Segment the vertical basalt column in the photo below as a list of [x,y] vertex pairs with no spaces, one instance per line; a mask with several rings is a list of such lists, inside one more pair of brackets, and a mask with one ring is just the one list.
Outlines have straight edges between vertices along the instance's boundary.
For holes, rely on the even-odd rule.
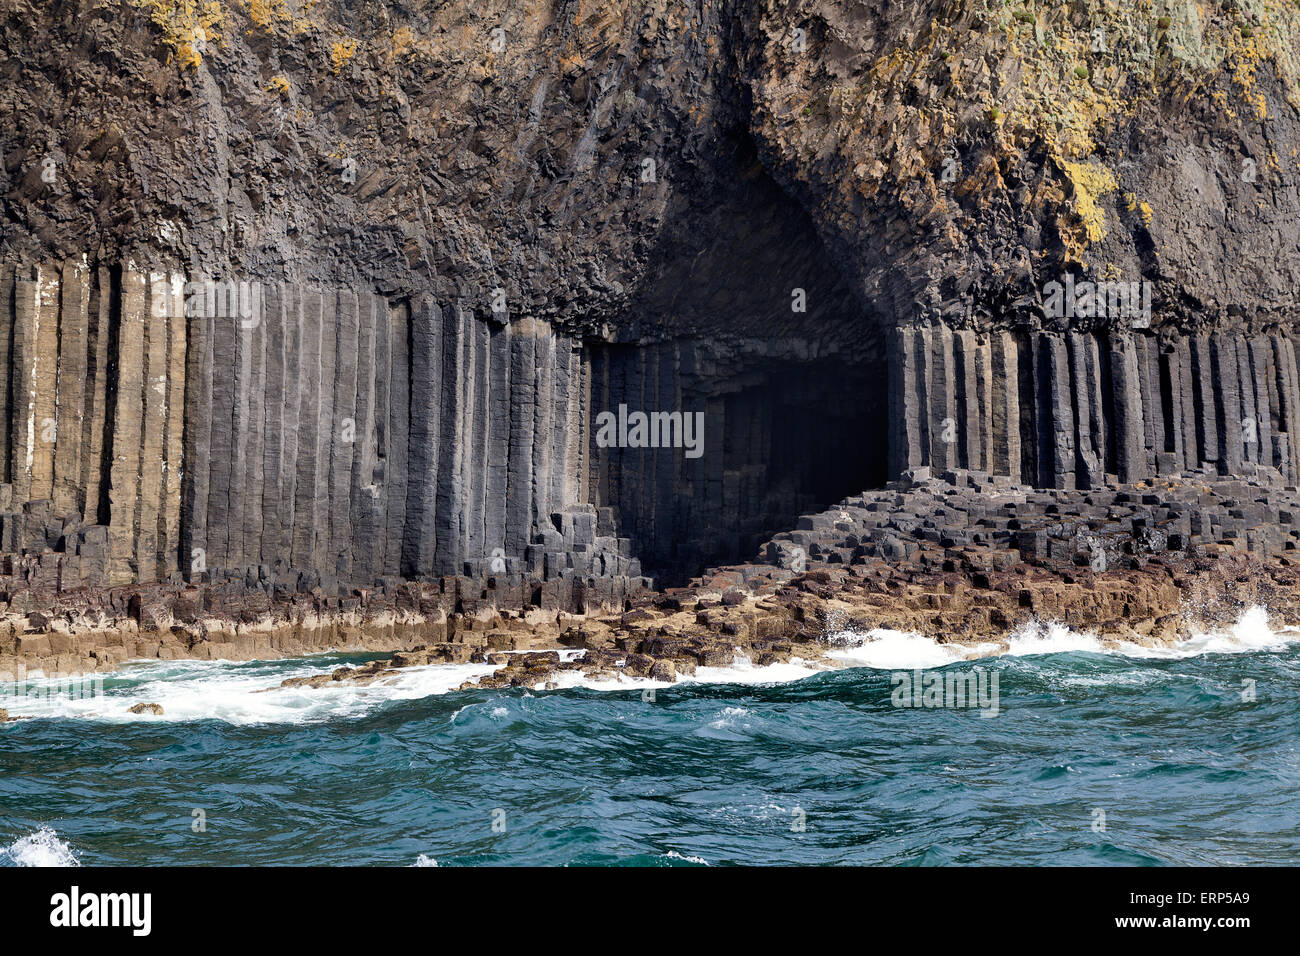
[[168,351],[168,300],[170,296],[170,281],[166,273],[154,272],[149,274],[149,306],[145,314],[142,346],[144,361],[143,422],[140,455],[140,482],[137,503],[135,555],[138,581],[153,581],[157,579],[159,542],[158,538],[159,510],[163,481],[163,454],[167,391],[166,386]]
[[1254,396],[1256,421],[1258,425],[1258,459],[1261,464],[1280,469],[1275,450],[1274,433],[1274,416],[1272,392],[1273,378],[1271,374],[1271,351],[1267,338],[1257,335],[1246,342],[1244,351],[1247,356],[1250,369],[1250,379]]
[[1119,481],[1131,484],[1145,476],[1145,457],[1143,413],[1140,395],[1141,381],[1139,375],[1136,348],[1131,335],[1118,333],[1111,337],[1111,366],[1115,414],[1114,418],[1116,457]]
[[353,569],[352,543],[354,534],[351,492],[353,461],[358,441],[357,418],[359,319],[358,297],[353,290],[344,288],[337,291],[336,308],[336,356],[334,370],[331,458],[329,478],[330,526],[329,565],[341,578],[350,579]]
[[563,340],[555,346],[553,413],[553,425],[549,437],[550,447],[549,451],[552,467],[549,479],[548,497],[551,503],[550,508],[562,507],[566,501],[568,450],[568,413],[571,396],[571,369],[570,365],[571,351]]
[[1218,434],[1218,415],[1213,380],[1211,346],[1209,336],[1196,336],[1190,340],[1194,389],[1193,397],[1197,426],[1197,442],[1201,462],[1207,466],[1217,464],[1220,454],[1220,446]]
[[992,401],[993,471],[998,474],[1005,474],[1018,483],[1022,479],[1021,475],[1019,362],[1017,341],[1009,332],[999,331],[991,334]]
[[11,448],[12,422],[17,403],[13,386],[15,379],[21,379],[20,373],[16,375],[11,346],[15,331],[15,267],[0,261],[0,403],[0,455],[0,480],[3,484],[0,494],[12,494],[11,475],[13,453]]
[[312,561],[310,567],[334,574],[330,551],[334,518],[332,496],[333,478],[332,469],[334,449],[339,439],[339,424],[335,417],[335,398],[337,390],[338,302],[336,292],[326,291],[321,296],[320,394],[316,435],[316,480],[314,497],[317,519],[312,540]]
[[432,575],[436,569],[436,551],[439,541],[436,525],[440,458],[439,453],[444,433],[439,414],[444,382],[443,335],[445,317],[442,309],[428,297],[421,297],[413,305],[411,332],[411,387],[408,461],[410,473],[406,498],[407,522],[402,544],[402,565],[421,575]]
[[[390,430],[389,411],[391,407],[391,341],[392,334],[388,302],[376,295],[372,300],[374,313],[375,333],[374,372],[375,390],[376,480],[372,484],[373,505],[371,509],[375,530],[369,542],[373,577],[384,575],[388,562],[389,540],[387,536],[389,489],[391,478],[391,447],[393,440]],[[398,541],[391,544],[394,549],[401,545]]]
[[552,507],[549,491],[552,468],[551,445],[553,438],[555,397],[554,384],[556,352],[555,339],[549,326],[539,323],[541,333],[537,341],[536,388],[536,400],[534,406],[533,470],[533,492],[532,521],[538,525],[548,522]]
[[941,325],[929,330],[929,357],[928,390],[930,401],[929,423],[931,431],[931,463],[940,473],[955,466],[957,429],[960,424],[956,421],[954,388],[952,334],[945,326]]
[[[596,348],[589,353],[590,379],[590,414],[592,433],[589,444],[590,452],[589,464],[591,493],[590,499],[599,507],[608,506],[613,500],[609,487],[611,468],[609,464],[611,450],[600,445],[601,435],[597,421],[598,415],[611,409],[609,351],[604,348]],[[696,488],[692,487],[691,495],[697,494]]]
[[[535,388],[535,355],[536,337],[533,330],[533,319],[525,318],[511,325],[511,404],[509,458],[506,519],[507,553],[521,554],[529,542],[531,522],[532,464]],[[611,481],[616,478],[616,469],[610,469]]]
[[1101,417],[1101,387],[1096,338],[1090,334],[1071,332],[1068,338],[1076,427],[1075,441],[1076,457],[1076,486],[1082,488],[1099,487],[1104,481],[1104,440]]
[[[218,318],[220,326],[229,329],[232,360],[231,366],[224,371],[233,377],[233,400],[228,413],[231,420],[231,454],[228,490],[227,543],[224,564],[233,569],[247,564],[244,548],[245,515],[250,495],[248,473],[250,432],[250,400],[252,369],[252,344],[242,312],[248,308],[241,295],[237,304],[232,291],[229,317]],[[214,374],[222,374],[223,369],[219,367]]]
[[206,318],[198,302],[187,302],[184,319],[186,327],[186,368],[184,398],[185,420],[184,433],[183,508],[180,560],[189,580],[197,580],[208,565],[211,546],[207,530],[211,481],[215,461],[212,448],[214,323]]
[[259,563],[272,565],[285,554],[281,549],[281,529],[284,518],[281,513],[283,483],[286,479],[284,449],[285,425],[285,379],[287,359],[285,348],[285,291],[282,283],[270,283],[265,286],[265,297],[262,304],[262,318],[264,366],[264,404],[262,450],[261,531],[258,556]]
[[485,548],[490,557],[497,548],[506,551],[506,515],[509,481],[511,402],[511,338],[508,325],[490,327],[489,355],[488,416],[488,444],[487,474],[485,492]]
[[434,566],[439,574],[457,573],[464,558],[465,504],[468,496],[467,479],[469,452],[465,427],[466,407],[473,380],[472,366],[467,366],[466,358],[472,348],[465,313],[454,305],[443,313],[441,358],[442,372],[440,399],[437,412],[439,422],[439,443],[442,449],[436,483],[435,512],[437,548]]
[[243,414],[240,435],[240,446],[243,450],[244,473],[239,483],[243,505],[240,529],[240,565],[260,565],[262,561],[265,487],[265,448],[267,404],[267,332],[265,287],[260,283],[255,286],[251,301],[241,311],[239,329],[241,348],[246,358],[241,357],[241,369],[247,369],[247,377],[243,379],[246,398],[241,404]]
[[1196,437],[1195,408],[1190,347],[1186,338],[1180,336],[1172,342],[1172,349],[1168,358],[1175,419],[1177,459],[1184,469],[1198,468],[1199,458]]
[[957,419],[958,429],[957,463],[964,468],[980,469],[982,465],[981,425],[975,333],[967,330],[961,330],[953,333],[954,356],[954,375],[956,398],[954,413]]
[[975,348],[976,387],[977,414],[979,423],[980,449],[978,460],[971,463],[972,467],[990,474],[994,473],[993,450],[994,382],[992,360],[992,345],[988,335],[977,337]]
[[1063,489],[1073,489],[1076,483],[1075,468],[1076,458],[1075,435],[1076,430],[1073,410],[1074,398],[1070,377],[1070,363],[1064,336],[1059,334],[1044,334],[1042,343],[1046,360],[1045,369],[1048,379],[1047,391],[1050,403],[1052,454],[1052,486]]
[[82,414],[85,402],[87,343],[89,324],[89,295],[88,270],[84,259],[65,263],[62,272],[58,351],[58,416],[54,457],[54,484],[53,493],[55,513],[61,515],[84,514],[85,494],[81,471]]
[[36,334],[39,312],[39,282],[19,273],[14,280],[14,308],[10,362],[10,402],[8,409],[10,440],[9,473],[15,507],[31,499],[31,452],[35,429],[35,404],[32,368],[35,360]]
[[918,434],[921,456],[921,464],[933,467],[932,438],[939,430],[934,427],[931,416],[930,332],[928,328],[913,329],[911,342],[914,366],[916,374],[915,381],[917,392],[915,398],[917,413]]
[[184,446],[187,369],[187,329],[184,305],[185,280],[181,274],[174,273],[169,276],[170,289],[166,314],[167,352],[165,371],[165,399],[162,448],[163,454],[163,490],[158,522],[158,566],[161,576],[166,577],[188,563],[188,558],[183,558],[180,549],[182,486],[185,464]]
[[594,398],[593,366],[589,359],[589,352],[581,346],[581,342],[575,341],[575,356],[580,368],[581,380],[577,412],[578,466],[578,500],[593,503],[596,499],[596,490],[592,480],[594,447],[591,431],[595,413]]
[[305,288],[302,292],[302,312],[298,385],[299,395],[297,465],[295,483],[293,533],[291,563],[296,569],[312,568],[314,539],[321,520],[317,507],[318,465],[322,370],[321,361],[321,337],[322,315],[321,292]]
[[144,418],[144,400],[146,348],[138,347],[146,341],[146,314],[148,310],[147,278],[129,265],[123,272],[121,294],[121,314],[117,346],[117,376],[116,405],[113,418],[112,457],[110,480],[110,561],[108,579],[110,585],[128,584],[136,580],[137,570],[135,559]]
[[[357,443],[352,462],[351,487],[353,539],[353,573],[358,580],[368,583],[379,573],[383,561],[377,555],[384,518],[384,497],[382,493],[382,476],[376,472],[379,468],[379,443],[377,409],[377,372],[376,349],[378,317],[384,314],[382,301],[376,294],[362,293],[358,299],[357,385],[356,433]],[[431,321],[430,315],[422,311],[426,321]],[[429,302],[429,310],[435,307]]]
[[303,290],[299,286],[286,283],[281,285],[281,313],[283,324],[284,373],[283,400],[281,407],[282,433],[281,475],[278,534],[275,544],[276,559],[289,566],[293,566],[298,519],[298,482],[302,464],[300,459],[304,367]]
[[1235,344],[1231,335],[1217,334],[1211,337],[1211,348],[1213,375],[1215,383],[1215,407],[1218,420],[1219,454],[1220,473],[1233,476],[1240,476],[1243,462],[1242,421],[1238,365]]
[[86,520],[105,525],[108,520],[108,507],[104,453],[108,440],[108,419],[110,412],[109,380],[111,359],[110,344],[115,300],[113,274],[109,267],[101,266],[96,269],[89,310],[92,323],[87,353],[87,370],[88,380],[82,442],[83,486],[87,492]]
[[211,360],[211,414],[210,447],[211,452],[206,525],[206,562],[211,567],[227,567],[230,562],[232,464],[235,452],[234,411],[237,399],[236,382],[236,317],[218,313],[215,304],[204,306],[204,321],[211,326],[212,345]]
[[468,524],[466,540],[467,559],[480,562],[488,558],[486,527],[489,443],[491,432],[489,420],[490,406],[490,329],[486,322],[478,320],[469,306],[459,305],[468,328],[467,340],[470,344],[473,358],[467,408],[473,414],[462,440],[469,442],[469,500],[467,510]]
[[388,576],[402,576],[402,544],[406,519],[406,506],[409,458],[409,420],[411,369],[410,345],[411,319],[409,302],[401,302],[389,308],[387,316],[389,355],[387,420],[386,432],[388,439],[385,479],[387,498],[386,534],[388,543],[384,561],[384,574]]
[[1300,475],[1300,444],[1295,440],[1300,428],[1296,427],[1300,419],[1300,384],[1297,380],[1297,372],[1293,344],[1289,338],[1281,335],[1272,335],[1277,374],[1276,378],[1280,404],[1287,434],[1287,447],[1285,457],[1288,477],[1293,479]]
[[889,427],[890,473],[896,475],[905,470],[922,466],[928,458],[928,449],[924,445],[921,419],[925,413],[921,405],[922,391],[919,380],[923,373],[918,367],[915,341],[919,334],[917,330],[906,328],[894,328],[887,334],[888,367],[891,373],[888,394],[890,423]]
[[1244,336],[1233,335],[1233,341],[1237,362],[1237,380],[1239,385],[1240,417],[1240,427],[1243,461],[1255,465],[1261,464],[1260,427],[1248,346]]
[[32,333],[35,346],[31,353],[31,425],[29,429],[30,485],[29,495],[32,500],[52,499],[53,494],[54,472],[54,455],[57,433],[57,368],[60,282],[58,270],[48,263],[36,269],[35,288],[35,305],[32,314]]
[[1137,390],[1142,410],[1143,432],[1142,436],[1143,462],[1140,474],[1145,477],[1155,474],[1155,456],[1158,445],[1161,415],[1159,406],[1158,373],[1153,376],[1152,341],[1151,336],[1137,331],[1132,336],[1137,362],[1138,385]]

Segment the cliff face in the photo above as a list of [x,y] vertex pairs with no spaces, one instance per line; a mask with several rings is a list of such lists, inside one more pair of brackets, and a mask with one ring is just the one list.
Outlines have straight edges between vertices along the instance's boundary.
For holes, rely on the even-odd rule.
[[[280,0],[0,2],[0,197],[0,366],[5,368],[3,552],[48,557],[28,579],[61,587],[231,575],[268,588],[454,575],[509,580],[520,603],[614,602],[643,585],[643,566],[670,581],[710,563],[741,558],[795,517],[915,467],[966,468],[1065,489],[1186,471],[1297,473],[1300,384],[1291,337],[1300,216],[1295,10],[1263,4],[984,5],[817,2],[366,4]],[[702,454],[597,441],[597,416],[620,409],[703,414]],[[1074,289],[1108,282],[1085,307]]]

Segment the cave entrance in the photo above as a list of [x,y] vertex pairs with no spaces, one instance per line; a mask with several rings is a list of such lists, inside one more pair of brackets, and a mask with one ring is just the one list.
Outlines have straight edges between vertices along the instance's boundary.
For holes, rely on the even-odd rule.
[[[649,280],[637,290],[635,311],[612,324],[636,344],[589,343],[591,499],[609,512],[618,534],[629,538],[644,568],[665,586],[679,585],[709,566],[753,559],[761,542],[792,526],[797,515],[826,508],[847,496],[884,484],[888,476],[887,367],[883,324],[842,277],[806,213],[764,172],[751,143],[743,136],[735,145],[732,172],[710,181],[702,194],[685,190],[654,256]],[[638,412],[702,416],[703,444],[697,457],[684,448],[640,446],[629,428],[612,444],[600,441],[595,419],[603,412],[616,416]]]
[[[628,537],[644,568],[666,586],[678,585],[708,566],[752,560],[763,541],[792,526],[797,515],[822,509],[850,495],[882,485],[887,477],[887,421],[884,370],[851,364],[837,358],[822,361],[758,360],[727,377],[693,379],[687,371],[713,343],[679,342],[650,346],[611,346],[590,352],[592,389],[590,451],[595,481],[592,497],[598,506],[608,507],[619,535]],[[688,425],[681,430],[690,441],[672,444],[655,440],[670,430],[655,427],[653,416],[678,413]]]

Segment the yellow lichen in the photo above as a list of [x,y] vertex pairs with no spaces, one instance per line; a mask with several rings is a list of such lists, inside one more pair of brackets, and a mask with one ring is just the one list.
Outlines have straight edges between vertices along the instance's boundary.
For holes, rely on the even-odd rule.
[[336,77],[345,65],[351,60],[356,51],[357,41],[351,37],[332,43],[330,57],[333,73]]
[[[1300,111],[1300,4],[1294,0],[1238,0],[1226,7],[1189,0],[1116,0],[1081,5],[1070,0],[994,0],[946,0],[939,17],[881,45],[844,35],[835,42],[846,47],[834,69],[819,73],[815,58],[798,55],[790,46],[788,25],[776,18],[768,22],[768,57],[784,75],[760,88],[758,107],[772,128],[791,130],[781,145],[797,160],[820,166],[831,152],[841,154],[847,174],[841,181],[855,204],[883,193],[898,196],[922,218],[954,190],[981,202],[981,188],[1000,188],[997,176],[970,187],[972,132],[1004,169],[1022,163],[1027,153],[1044,150],[1058,169],[1070,163],[1086,181],[1065,184],[1068,174],[1033,185],[1025,199],[1037,207],[1055,207],[1068,255],[1078,256],[1107,232],[1099,182],[1090,182],[1100,147],[1133,122],[1151,121],[1151,113],[1200,102],[1231,122],[1269,122],[1265,78],[1277,77],[1287,102]],[[1154,217],[1150,206],[1134,197],[1132,213],[1148,226]],[[864,67],[855,76],[850,65],[859,53]],[[956,180],[948,168],[953,158],[960,164]],[[955,246],[966,242],[958,228]]]
[[273,75],[266,84],[266,90],[281,96],[288,94],[290,87],[290,83],[287,77],[283,75]]
[[224,13],[218,0],[130,0],[134,6],[147,12],[151,21],[161,29],[163,40],[182,69],[193,69],[201,65],[203,54],[211,45],[220,43]]
[[246,8],[249,19],[256,26],[267,32],[272,31],[276,23],[290,20],[290,15],[283,0],[245,0]]
[[1097,164],[1062,162],[1060,166],[1073,187],[1074,197],[1074,210],[1078,216],[1089,242],[1099,242],[1106,236],[1104,209],[1099,202],[1101,197],[1115,191],[1119,185],[1113,173],[1104,166]]
[[415,46],[415,34],[409,27],[403,26],[396,30],[393,35],[392,44],[392,51],[395,57],[400,57],[405,56],[413,50]]

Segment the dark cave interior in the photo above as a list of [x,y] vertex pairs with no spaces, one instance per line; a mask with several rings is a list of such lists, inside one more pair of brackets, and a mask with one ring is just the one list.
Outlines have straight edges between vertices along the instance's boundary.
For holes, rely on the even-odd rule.
[[612,508],[619,534],[632,538],[634,552],[662,586],[677,586],[707,566],[750,559],[760,544],[804,514],[886,481],[888,460],[887,373],[882,325],[840,275],[807,214],[764,172],[751,147],[741,144],[735,174],[719,178],[728,185],[706,209],[690,208],[667,232],[661,264],[639,296],[634,328],[670,327],[674,333],[654,342],[590,345],[592,417],[625,404],[629,410],[703,412],[705,440],[702,456],[689,459],[681,448],[596,448],[594,427],[590,435],[595,504]]

